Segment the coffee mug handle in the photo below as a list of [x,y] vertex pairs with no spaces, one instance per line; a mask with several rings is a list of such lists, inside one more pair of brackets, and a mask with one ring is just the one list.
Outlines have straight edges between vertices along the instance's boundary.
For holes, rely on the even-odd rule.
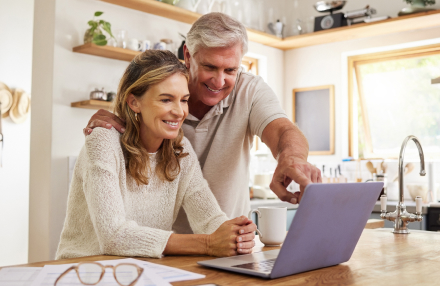
[[[257,210],[259,209],[253,209],[255,210],[251,210],[248,215],[248,217],[251,221],[252,219],[252,213],[254,213],[254,212],[259,216],[257,217],[261,218],[261,213]],[[256,231],[259,235],[261,239],[263,236],[259,230],[257,228]]]

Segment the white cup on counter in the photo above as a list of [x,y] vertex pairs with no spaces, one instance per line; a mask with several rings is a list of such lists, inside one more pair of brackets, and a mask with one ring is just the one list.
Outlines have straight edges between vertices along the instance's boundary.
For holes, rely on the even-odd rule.
[[248,219],[252,219],[252,213],[256,213],[258,216],[258,227],[257,232],[259,235],[260,241],[264,243],[267,246],[278,246],[284,242],[286,234],[287,207],[260,207],[257,209],[249,211]]

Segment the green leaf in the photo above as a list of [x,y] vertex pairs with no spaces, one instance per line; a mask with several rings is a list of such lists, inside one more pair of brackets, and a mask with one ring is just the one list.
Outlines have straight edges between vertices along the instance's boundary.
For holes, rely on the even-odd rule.
[[96,41],[101,41],[106,39],[106,36],[102,34],[97,34],[99,35],[94,35],[93,40]]
[[106,36],[102,34],[98,35],[96,35],[93,37],[93,41],[92,42],[97,45],[103,46],[107,44]]
[[107,40],[102,40],[104,41],[93,41],[93,43],[100,46],[104,46],[107,45]]
[[102,27],[104,30],[105,31],[113,38],[115,38],[112,33],[111,30],[111,24],[108,22],[104,22],[104,25],[103,23]]
[[96,11],[94,15],[95,16],[97,17],[102,15],[104,13],[100,11]]
[[99,24],[102,25],[104,25],[105,21],[103,20],[99,20]]
[[89,21],[88,23],[92,29],[96,29],[98,27],[98,23],[94,21]]

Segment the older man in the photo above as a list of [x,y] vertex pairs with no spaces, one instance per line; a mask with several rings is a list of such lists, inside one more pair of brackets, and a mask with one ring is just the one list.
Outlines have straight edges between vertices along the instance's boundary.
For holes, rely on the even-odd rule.
[[[226,15],[219,13],[210,13],[199,18],[190,29],[184,49],[185,63],[190,72],[189,89],[190,93],[189,106],[189,114],[182,127],[185,135],[191,142],[200,162],[204,176],[223,211],[230,217],[246,215],[250,208],[248,187],[250,152],[254,135],[258,135],[269,148],[278,162],[270,187],[280,199],[294,204],[299,203],[305,186],[312,182],[321,182],[320,171],[307,162],[308,144],[306,139],[298,128],[288,119],[273,91],[261,78],[241,70],[240,66],[243,55],[247,52],[248,42],[246,29],[241,23]],[[93,116],[83,132],[88,135],[94,127],[100,126],[109,128],[113,126],[123,133],[123,123],[114,114],[101,110]],[[187,233],[190,229],[182,209],[175,224],[175,230],[180,233]],[[292,180],[299,184],[301,192],[292,194],[286,189]]]

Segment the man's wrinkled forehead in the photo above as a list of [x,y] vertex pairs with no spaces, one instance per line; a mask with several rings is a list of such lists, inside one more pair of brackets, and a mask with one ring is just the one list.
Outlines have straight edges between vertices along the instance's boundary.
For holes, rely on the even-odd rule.
[[229,56],[225,57],[225,55],[216,54],[216,48],[200,47],[197,52],[193,56],[193,57],[199,65],[206,66],[210,66],[220,68],[218,65],[218,62],[216,62],[216,56],[222,57],[224,59],[226,58],[226,66],[222,66],[222,68],[229,69],[238,69],[241,64],[242,55],[241,50],[237,53],[236,45],[231,47],[226,47],[218,49],[227,49]]

